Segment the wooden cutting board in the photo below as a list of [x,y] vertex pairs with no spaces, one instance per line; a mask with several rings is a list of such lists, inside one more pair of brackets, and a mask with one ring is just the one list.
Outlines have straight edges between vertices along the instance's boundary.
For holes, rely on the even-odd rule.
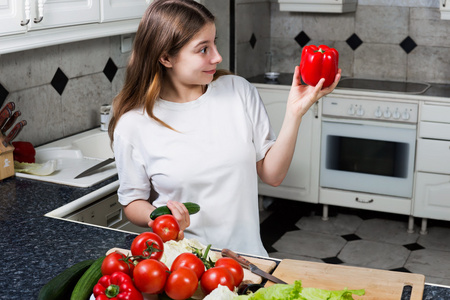
[[[380,299],[386,300],[391,299],[400,300],[404,286],[408,285],[412,287],[411,300],[422,300],[425,280],[425,275],[400,272],[389,271],[365,268],[304,261],[285,259],[280,262],[273,275],[291,284],[296,280],[301,280],[303,287],[311,287],[332,290],[341,290],[345,288],[352,289],[365,289],[365,296],[354,296],[355,299],[371,300]],[[266,286],[272,285],[274,283],[268,282]]]
[[[264,271],[269,273],[274,269],[276,265],[276,261],[266,259],[247,256],[241,255],[245,258],[257,266]],[[252,283],[258,284],[262,282],[262,278],[260,276],[253,273],[246,269],[244,269],[244,281],[248,281]],[[113,248],[109,250],[108,250],[106,254],[107,255],[112,252],[117,251],[122,253],[126,255],[131,255],[131,251],[126,249],[118,248]],[[221,256],[220,252],[216,251],[219,256]],[[210,250],[213,251],[215,250]]]

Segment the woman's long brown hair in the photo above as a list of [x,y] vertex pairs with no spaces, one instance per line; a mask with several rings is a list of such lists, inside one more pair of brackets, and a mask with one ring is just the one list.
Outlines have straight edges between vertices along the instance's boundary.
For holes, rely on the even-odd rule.
[[[165,67],[159,62],[159,58],[165,55],[173,56],[177,55],[181,48],[191,40],[206,24],[214,22],[214,17],[209,10],[202,5],[192,0],[154,0],[147,9],[140,22],[135,38],[133,48],[127,68],[124,86],[113,102],[113,113],[111,117],[108,130],[111,142],[113,142],[114,130],[121,116],[132,109],[143,107],[149,116],[167,128],[173,129],[153,114],[153,108],[160,95],[162,84],[165,74]],[[217,72],[215,79],[225,72]]]

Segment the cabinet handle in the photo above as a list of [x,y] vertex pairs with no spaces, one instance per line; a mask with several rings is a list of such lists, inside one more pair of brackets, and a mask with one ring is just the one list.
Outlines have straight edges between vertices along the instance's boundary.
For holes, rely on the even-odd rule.
[[21,26],[27,26],[30,21],[30,0],[25,0],[24,4],[24,8],[25,20],[22,20],[21,22]]
[[37,1],[38,7],[38,18],[34,18],[34,23],[39,23],[43,20],[44,14],[44,0],[39,0]]
[[442,7],[446,7],[446,1],[448,0],[442,0]]
[[365,200],[361,199],[357,197],[356,196],[355,201],[356,201],[360,203],[371,203],[375,201],[373,199]]

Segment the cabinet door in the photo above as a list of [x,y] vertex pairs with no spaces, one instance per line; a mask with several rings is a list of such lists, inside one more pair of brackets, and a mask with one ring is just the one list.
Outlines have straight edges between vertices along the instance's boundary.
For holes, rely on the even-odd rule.
[[5,35],[22,33],[26,32],[27,28],[26,26],[22,26],[21,23],[22,21],[26,22],[25,10],[23,1],[11,0],[0,0],[0,36]]
[[141,18],[146,9],[153,0],[101,0],[102,9],[101,10],[101,22],[113,21],[126,19]]
[[29,30],[76,25],[90,23],[98,23],[100,20],[100,4],[98,0],[31,0],[32,4],[31,6],[32,18],[29,24]]
[[[298,136],[294,156],[290,168],[286,177],[280,186],[274,187],[259,182],[259,194],[269,196],[308,202],[314,203],[318,203],[318,198],[319,184],[318,186],[319,174],[320,144],[320,121],[316,116],[316,111],[319,106],[313,106],[303,117]],[[258,88],[259,91],[267,110],[274,131],[278,135],[284,119],[286,108],[286,102],[288,97],[289,89],[270,89]]]
[[413,216],[418,217],[436,219],[450,221],[450,203],[449,199],[450,191],[450,176],[437,174],[418,172],[416,179],[416,190],[414,199]]

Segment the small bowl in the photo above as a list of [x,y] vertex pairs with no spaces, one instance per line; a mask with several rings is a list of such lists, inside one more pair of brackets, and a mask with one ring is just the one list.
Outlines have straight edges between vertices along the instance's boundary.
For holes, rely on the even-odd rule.
[[265,78],[267,78],[271,80],[275,80],[279,77],[280,73],[276,72],[266,72],[265,74]]

